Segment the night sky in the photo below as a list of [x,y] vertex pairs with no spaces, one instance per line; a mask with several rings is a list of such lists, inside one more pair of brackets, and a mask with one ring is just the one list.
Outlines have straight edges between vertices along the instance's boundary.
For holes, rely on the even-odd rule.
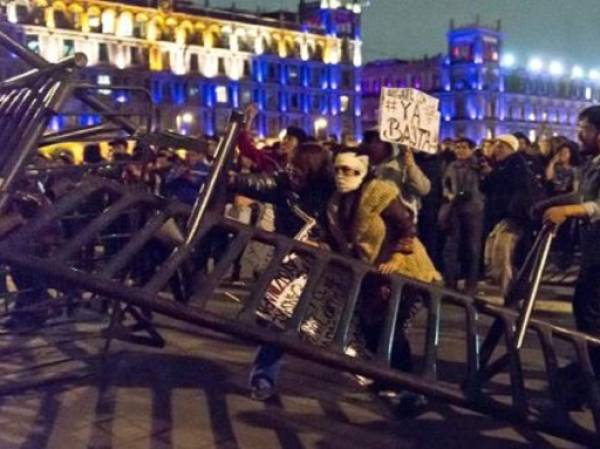
[[[557,59],[568,65],[577,64],[589,69],[594,67],[600,69],[600,0],[371,0],[371,5],[363,15],[364,56],[366,61],[390,57],[407,58],[420,57],[426,54],[432,55],[445,51],[445,36],[450,18],[454,18],[456,24],[474,23],[477,13],[481,18],[481,23],[495,25],[498,18],[502,20],[502,28],[506,35],[505,49],[515,54],[518,62],[524,65],[531,56],[540,56],[546,60]],[[235,0],[237,7],[255,9],[258,3],[264,8],[279,8],[296,9],[297,0]],[[211,0],[210,4],[216,6],[230,6],[233,0]],[[195,0],[201,3],[205,0]]]

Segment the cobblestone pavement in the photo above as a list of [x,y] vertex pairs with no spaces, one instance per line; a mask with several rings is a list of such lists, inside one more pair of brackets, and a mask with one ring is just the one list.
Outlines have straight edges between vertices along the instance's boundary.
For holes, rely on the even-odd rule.
[[[416,419],[401,419],[395,416],[390,405],[359,386],[352,376],[290,357],[284,366],[279,398],[269,403],[256,402],[247,398],[246,377],[255,347],[228,337],[160,318],[160,331],[167,341],[167,348],[155,349],[116,341],[105,359],[99,356],[103,341],[98,335],[98,329],[106,324],[91,316],[87,322],[79,316],[76,323],[49,324],[42,333],[13,335],[5,334],[0,337],[0,373],[3,389],[18,380],[47,378],[63,372],[78,379],[0,396],[0,449],[212,449],[298,449],[479,448],[576,448],[573,444],[494,421],[490,418],[442,404],[436,404]],[[446,344],[461,336],[450,333]]]

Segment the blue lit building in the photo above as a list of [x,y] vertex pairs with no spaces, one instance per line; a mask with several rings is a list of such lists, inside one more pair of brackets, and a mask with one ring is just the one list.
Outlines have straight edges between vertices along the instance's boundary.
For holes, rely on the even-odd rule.
[[[203,3],[148,0],[133,0],[118,2],[95,0],[10,0],[0,5],[0,26],[9,30],[31,48],[53,62],[76,52],[84,52],[90,63],[83,76],[89,82],[107,87],[101,92],[128,107],[143,103],[134,95],[109,87],[118,85],[146,87],[159,108],[162,126],[190,134],[216,134],[224,129],[231,109],[241,107],[250,102],[257,102],[260,111],[256,121],[256,132],[259,137],[276,136],[282,128],[293,124],[313,133],[353,137],[361,134],[360,72],[361,68],[361,3],[354,0],[300,1],[298,11],[254,12],[211,8],[207,0]],[[99,119],[81,109],[79,117],[61,117],[52,125],[57,129],[77,119],[82,124],[94,123]],[[0,76],[7,77],[20,69],[2,64]]]
[[542,135],[564,135],[575,138],[575,127],[578,111],[600,100],[600,87],[597,81],[600,75],[594,71],[590,72],[590,77],[584,77],[582,69],[576,67],[567,74],[561,64],[554,62],[545,71],[540,60],[532,60],[528,67],[515,67],[513,58],[503,52],[503,35],[498,24],[497,28],[484,27],[476,24],[457,28],[451,26],[448,32],[448,50],[446,54],[415,60],[391,60],[375,61],[365,65],[362,77],[363,105],[363,125],[368,128],[376,126],[380,91],[382,86],[395,87],[413,87],[427,92],[439,98],[441,117],[441,138],[463,136],[479,141],[504,133],[522,131],[533,140]]

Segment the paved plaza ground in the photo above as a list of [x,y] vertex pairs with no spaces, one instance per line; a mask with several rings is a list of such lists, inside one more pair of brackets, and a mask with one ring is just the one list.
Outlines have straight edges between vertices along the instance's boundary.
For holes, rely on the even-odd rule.
[[287,358],[278,398],[266,404],[249,399],[246,384],[249,365],[255,346],[225,336],[158,317],[160,333],[167,339],[167,348],[157,349],[116,341],[105,359],[99,356],[103,343],[97,330],[106,324],[95,315],[83,313],[73,322],[62,322],[47,326],[42,333],[4,334],[0,339],[0,370],[3,390],[16,381],[49,377],[61,373],[72,375],[73,380],[0,396],[0,449],[213,449],[284,449],[455,448],[576,448],[574,444],[511,426],[477,414],[444,404],[436,404],[416,419],[402,419],[395,416],[389,404],[358,385],[352,376],[291,357]]

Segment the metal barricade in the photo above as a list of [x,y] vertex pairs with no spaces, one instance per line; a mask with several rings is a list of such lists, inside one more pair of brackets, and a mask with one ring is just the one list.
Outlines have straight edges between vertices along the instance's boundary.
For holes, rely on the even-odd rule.
[[[161,337],[142,310],[151,311],[251,341],[276,345],[289,353],[333,367],[382,381],[508,421],[596,447],[600,425],[600,390],[589,359],[589,347],[600,345],[600,340],[535,319],[521,319],[518,312],[438,287],[399,276],[389,276],[391,292],[385,321],[374,360],[357,359],[344,354],[361,299],[361,290],[366,278],[377,274],[371,265],[223,218],[221,196],[222,180],[242,119],[234,113],[226,134],[220,143],[210,177],[192,209],[108,179],[85,176],[78,187],[41,211],[8,239],[0,241],[0,262],[9,268],[34,271],[46,285],[68,296],[74,290],[103,296],[115,302],[110,330],[115,332],[122,314],[130,313],[155,342],[160,344]],[[0,85],[0,137],[6,136],[10,127],[17,129],[3,158],[1,194],[4,202],[11,183],[22,169],[25,161],[39,142],[50,117],[70,93],[70,68],[79,65],[77,57],[54,66],[0,34],[0,42],[35,68],[31,72]],[[278,274],[281,264],[291,253],[311,260],[306,284],[291,317],[283,330],[268,329],[257,324],[256,315],[269,285]],[[318,348],[302,340],[298,332],[309,311],[309,305],[328,272],[334,268],[347,274],[347,285],[330,345]],[[422,369],[415,373],[404,373],[390,367],[401,303],[408,293],[422,296],[427,309]],[[266,267],[235,311],[218,307],[220,299],[215,293],[231,265],[252,240],[274,247],[274,252]],[[100,215],[92,218],[67,240],[57,242],[50,251],[40,252],[37,237],[53,223],[71,215],[99,192],[108,192],[110,200]],[[583,374],[582,380],[588,393],[589,412],[583,421],[568,411],[558,372],[562,356],[557,349],[557,340],[566,344]],[[138,228],[112,255],[82,267],[79,255],[82,248],[97,240],[122,214],[137,211],[142,219]],[[187,224],[183,241],[176,244],[148,278],[131,278],[131,268],[169,220]],[[439,369],[444,355],[441,346],[445,313],[448,307],[459,309],[464,325],[464,338],[460,343],[465,355],[462,375],[448,380]],[[542,365],[534,374],[548,385],[545,408],[532,400],[520,345],[526,334],[529,348],[538,352]],[[491,363],[480,352],[480,339],[489,333],[491,323],[495,323],[505,355]],[[87,104],[107,114],[107,118],[125,132],[134,134],[137,128],[125,118],[112,114],[109,108],[86,92],[72,92]],[[185,302],[175,302],[168,293],[168,284],[180,269],[187,269],[188,295]],[[208,272],[199,260],[216,235],[224,239],[213,269]],[[498,398],[501,394],[489,380],[500,372],[507,374],[510,390],[508,397]],[[80,136],[108,130],[102,127],[76,131]],[[68,133],[51,136],[54,141],[73,135]],[[109,331],[106,349],[114,333]]]
[[[110,298],[134,311],[147,310],[252,341],[277,345],[289,353],[333,367],[380,380],[505,420],[589,445],[596,444],[600,418],[600,393],[588,356],[589,348],[600,344],[598,339],[533,319],[527,322],[528,349],[537,351],[542,365],[533,373],[523,367],[524,359],[515,342],[519,313],[509,308],[497,306],[438,287],[397,276],[390,277],[391,293],[386,319],[375,360],[363,360],[345,356],[344,349],[349,342],[351,325],[360,303],[361,287],[366,277],[376,274],[374,266],[223,218],[218,208],[194,208],[205,213],[188,229],[194,231],[185,242],[175,248],[150,279],[142,283],[125,282],[125,273],[167,220],[174,218],[180,221],[194,216],[190,209],[105,179],[91,178],[79,189],[69,194],[43,212],[15,234],[11,240],[0,243],[0,260],[10,266],[34,270],[56,289],[78,289]],[[282,261],[292,253],[311,260],[307,283],[292,316],[283,330],[267,329],[256,324],[256,312],[270,283],[277,275]],[[309,305],[325,276],[333,268],[347,272],[348,285],[331,344],[326,347],[316,347],[302,340],[298,332],[308,313]],[[390,361],[400,305],[408,291],[421,295],[427,308],[426,335],[423,351],[422,371],[415,373],[404,373],[390,368]],[[59,247],[47,259],[30,250],[32,237],[51,222],[71,212],[99,189],[115,193],[113,203],[69,241]],[[274,253],[266,268],[250,289],[248,297],[233,311],[219,307],[221,300],[215,292],[233,262],[252,240],[274,247]],[[125,210],[143,209],[146,220],[117,253],[101,265],[84,269],[77,265],[77,251],[100,233]],[[569,346],[569,351],[581,368],[588,393],[589,412],[583,422],[568,411],[557,371],[565,355],[556,350],[557,340]],[[445,313],[448,307],[459,310],[464,323],[465,335],[460,344],[465,355],[462,377],[448,380],[438,368],[444,356],[441,346]],[[506,353],[501,371],[497,363],[482,367],[479,342],[494,321],[501,324],[502,348]],[[189,274],[190,296],[187,303],[176,302],[168,294],[167,288],[177,269],[187,264],[193,268]],[[219,254],[210,273],[196,263],[196,257],[206,249],[216,231],[227,236],[225,248]],[[510,394],[502,399],[490,379],[500,372],[508,375]],[[529,374],[543,379],[549,387],[547,393],[535,392],[536,400],[532,401],[528,381]],[[232,123],[221,154],[227,154],[237,125]],[[539,394],[545,397],[545,408],[539,405]]]

